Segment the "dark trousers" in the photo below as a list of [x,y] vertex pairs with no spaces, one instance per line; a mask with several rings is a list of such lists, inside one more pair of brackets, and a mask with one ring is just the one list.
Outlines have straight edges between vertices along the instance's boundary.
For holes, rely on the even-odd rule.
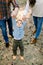
[[10,17],[7,21],[8,25],[9,33],[12,37],[13,35],[13,31],[12,22],[12,18]]
[[20,55],[23,56],[24,54],[24,47],[22,41],[23,40],[14,40],[13,45],[13,51],[14,55],[17,55],[17,47],[19,47],[20,51]]

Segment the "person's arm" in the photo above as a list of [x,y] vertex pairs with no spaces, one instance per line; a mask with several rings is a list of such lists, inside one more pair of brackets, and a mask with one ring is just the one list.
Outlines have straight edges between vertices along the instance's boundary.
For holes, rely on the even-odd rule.
[[29,6],[29,1],[27,0],[27,3],[24,11],[24,15],[22,19],[25,20],[29,18],[30,18],[31,14],[32,14],[32,10]]
[[26,6],[25,6],[23,15],[26,15],[28,13],[29,9],[29,5],[28,0],[27,1]]
[[30,9],[28,13],[27,14],[26,16],[25,14],[22,18],[24,21],[29,18],[30,18],[31,14],[32,14],[32,10]]
[[13,13],[12,11],[11,15],[14,19],[15,18],[16,18],[18,11],[18,7],[16,7],[14,11],[13,9]]
[[24,28],[27,23],[25,22],[27,21],[24,21],[22,22],[23,26]]
[[11,14],[12,17],[15,18],[16,18],[18,12],[19,6],[16,1],[16,0],[12,3],[14,4],[14,9]]
[[26,16],[26,19],[30,18],[30,17],[32,13],[32,9],[29,9],[29,11]]

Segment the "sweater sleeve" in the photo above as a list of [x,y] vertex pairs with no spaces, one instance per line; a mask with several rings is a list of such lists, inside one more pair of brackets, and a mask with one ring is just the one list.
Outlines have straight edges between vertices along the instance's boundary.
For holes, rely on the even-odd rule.
[[28,13],[29,9],[29,1],[27,0],[27,1],[24,11],[23,15],[26,15]]
[[19,6],[17,2],[17,0],[14,0],[14,4],[16,8],[17,6],[19,9]]

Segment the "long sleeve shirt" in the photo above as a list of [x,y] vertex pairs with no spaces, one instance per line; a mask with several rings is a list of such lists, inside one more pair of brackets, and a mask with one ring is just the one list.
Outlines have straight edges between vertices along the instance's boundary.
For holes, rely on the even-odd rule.
[[12,19],[14,28],[13,33],[14,38],[15,40],[19,40],[23,38],[24,36],[24,32],[25,34],[24,30],[25,24],[26,26],[26,21],[22,22],[22,26],[18,27],[17,24],[16,20],[14,19]]
[[[26,21],[24,21],[22,22],[22,26],[20,27],[17,26],[17,24],[16,20],[12,18],[13,26],[13,30],[14,28],[13,33],[14,39],[19,40],[23,38],[25,33],[24,28],[26,24]],[[24,9],[24,10],[18,12],[18,17],[17,15],[18,19],[21,19],[22,17],[23,16],[27,14],[29,10],[28,1],[27,1],[26,5]],[[28,6],[28,7],[27,8],[27,6]],[[19,18],[19,17],[20,17],[21,18]]]

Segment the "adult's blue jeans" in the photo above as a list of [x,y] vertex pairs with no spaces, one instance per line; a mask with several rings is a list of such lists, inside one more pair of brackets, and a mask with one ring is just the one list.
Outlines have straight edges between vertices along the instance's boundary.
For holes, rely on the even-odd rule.
[[7,21],[5,19],[1,20],[0,21],[0,27],[2,30],[2,34],[5,41],[5,43],[9,43],[9,40],[7,34],[6,22],[8,23],[9,33],[11,36],[13,31],[12,30],[12,21],[11,16]]
[[8,37],[7,34],[6,24],[6,20],[4,19],[2,20],[0,20],[0,29],[1,27],[3,37],[5,41],[5,43],[9,43]]
[[42,27],[43,17],[37,17],[33,16],[34,23],[36,30],[35,36],[33,36],[37,39],[39,37]]

